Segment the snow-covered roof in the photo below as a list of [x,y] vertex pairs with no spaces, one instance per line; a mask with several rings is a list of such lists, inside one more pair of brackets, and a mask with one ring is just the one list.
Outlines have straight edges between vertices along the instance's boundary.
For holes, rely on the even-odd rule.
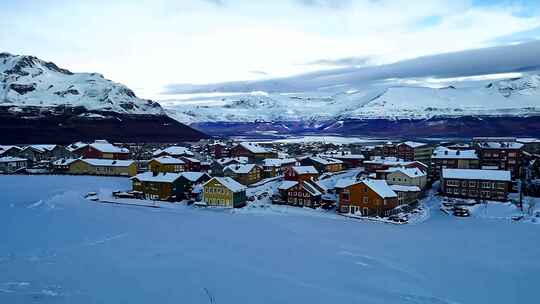
[[39,145],[31,145],[24,148],[24,149],[28,149],[30,148],[38,151],[42,153],[47,152],[49,152],[55,149],[57,145],[53,145],[41,144]]
[[414,186],[398,185],[390,185],[390,188],[395,192],[420,192],[421,190],[418,186]]
[[309,157],[311,160],[324,165],[338,164],[342,164],[343,162],[340,160],[335,159],[331,158],[325,158],[317,156],[312,156],[314,157]]
[[318,172],[316,168],[312,166],[295,166],[291,168],[298,174],[318,174]]
[[129,153],[129,150],[125,148],[118,147],[103,140],[99,140],[101,141],[96,141],[88,146],[92,147],[94,149],[104,153],[118,153],[125,154]]
[[167,183],[171,183],[175,181],[183,175],[179,173],[170,173],[164,172],[155,174],[152,172],[145,172],[137,175],[131,178],[132,179],[136,179],[143,182],[154,182]]
[[232,158],[228,157],[230,158],[222,158],[215,160],[218,164],[222,165],[226,165],[232,162],[236,162],[240,163],[247,164],[249,160],[248,157],[236,157]]
[[21,150],[21,148],[17,146],[11,145],[0,145],[0,153],[4,153],[3,152],[8,150],[14,148],[18,150]]
[[483,149],[519,149],[523,148],[524,144],[516,142],[484,142],[477,144]]
[[277,158],[268,158],[263,160],[263,165],[267,167],[280,167],[285,164],[292,164],[296,163],[296,159],[292,158],[287,158],[281,159]]
[[53,165],[59,166],[60,165],[69,165],[78,160],[79,159],[59,159],[55,161],[54,160]]
[[349,154],[344,154],[328,155],[331,157],[338,159],[352,159],[354,160],[365,159],[365,156],[361,154],[357,154],[347,153]]
[[183,160],[179,159],[169,156],[161,156],[163,157],[158,157],[153,159],[153,160],[165,165],[178,165],[185,164],[185,162]]
[[442,173],[442,177],[446,179],[465,179],[484,180],[507,181],[511,181],[511,172],[502,170],[494,170],[472,169],[443,169]]
[[385,180],[366,179],[362,181],[362,182],[380,196],[384,198],[394,197],[398,196],[397,195],[390,187]]
[[424,146],[428,145],[426,144],[428,143],[423,143],[411,141],[406,141],[400,144],[406,145],[412,148],[416,148]]
[[382,157],[377,156],[368,161],[364,161],[364,164],[376,164],[393,166],[400,165],[407,165],[412,163],[412,162],[401,159],[394,157],[386,157],[382,158]]
[[439,147],[433,152],[432,157],[434,159],[478,159],[478,156],[475,150],[454,150],[448,149],[444,147]]
[[201,161],[195,158],[189,157],[182,157],[183,160],[187,162],[196,163],[200,163]]
[[162,154],[166,154],[174,156],[178,156],[182,155],[189,156],[194,156],[194,155],[188,148],[179,146],[171,146],[164,149],[159,149],[153,152],[153,155],[156,156]]
[[419,169],[415,167],[408,168],[402,167],[392,167],[383,171],[387,173],[400,172],[408,176],[409,177],[413,178],[417,177],[426,176],[426,173]]
[[312,195],[315,196],[322,195],[322,194],[316,187],[316,186],[307,181],[303,181],[301,185],[303,189],[304,189]]
[[256,166],[255,164],[233,164],[226,166],[223,170],[225,171],[230,170],[235,173],[238,174],[246,174],[252,171]]
[[342,178],[337,181],[335,185],[335,188],[346,188],[353,185],[357,183],[359,183],[360,182],[355,179],[357,178]]
[[17,157],[12,157],[9,156],[5,157],[0,157],[0,163],[17,162],[27,161],[26,159]]
[[215,180],[231,191],[234,192],[240,192],[245,190],[246,188],[245,186],[239,183],[235,180],[229,177],[215,177],[205,183],[204,185],[205,185]]
[[134,161],[132,160],[119,160],[99,159],[79,159],[82,161],[93,166],[112,167],[127,167],[134,163]]
[[287,190],[297,185],[299,183],[296,181],[288,181],[286,180],[282,182],[278,187],[279,190]]
[[540,139],[534,138],[519,138],[518,137],[517,142],[526,144],[529,143],[540,143]]
[[83,142],[77,142],[72,144],[71,144],[66,147],[67,150],[71,151],[71,152],[84,147],[85,147],[89,145]]
[[205,175],[207,176],[209,175],[203,172],[194,172],[186,171],[188,172],[183,172],[179,174],[191,182],[195,182]]
[[269,153],[273,152],[273,150],[269,148],[266,148],[254,143],[248,142],[242,142],[238,144],[240,146],[252,153],[256,154],[261,153]]

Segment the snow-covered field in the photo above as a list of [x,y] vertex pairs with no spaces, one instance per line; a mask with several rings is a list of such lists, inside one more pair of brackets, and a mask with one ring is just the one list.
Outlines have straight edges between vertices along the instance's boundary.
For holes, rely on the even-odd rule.
[[354,220],[330,214],[313,216],[316,212],[294,208],[294,212],[198,209],[194,207],[152,208],[95,203],[82,198],[85,193],[129,188],[129,180],[118,178],[56,176],[0,176],[0,234],[0,303],[335,303],[537,303],[538,296],[534,289],[540,283],[540,226],[482,217],[459,218],[444,215],[433,202],[428,220],[414,225],[392,225]]

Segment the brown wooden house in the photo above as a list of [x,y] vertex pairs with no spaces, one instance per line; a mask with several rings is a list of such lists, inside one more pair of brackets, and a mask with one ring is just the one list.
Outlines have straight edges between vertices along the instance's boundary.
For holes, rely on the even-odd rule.
[[336,185],[336,189],[338,193],[338,197],[339,204],[338,213],[356,214],[364,216],[387,216],[398,204],[398,196],[384,180],[365,180],[357,181],[352,179],[339,181]]
[[511,184],[511,171],[495,170],[467,169],[443,169],[441,177],[441,191],[445,196],[483,200],[496,200],[503,201],[507,200],[508,194]]

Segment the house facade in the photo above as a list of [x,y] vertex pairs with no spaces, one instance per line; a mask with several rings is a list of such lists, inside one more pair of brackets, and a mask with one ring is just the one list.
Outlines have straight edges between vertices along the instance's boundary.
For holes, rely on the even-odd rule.
[[443,169],[441,176],[441,191],[444,196],[482,200],[496,200],[503,201],[507,200],[511,184],[511,171],[495,170],[469,169]]
[[294,167],[297,163],[296,159],[292,158],[278,159],[272,158],[270,159],[264,159],[262,165],[263,169],[263,173],[265,177],[274,177],[283,174],[286,168]]
[[424,163],[429,164],[430,159],[433,152],[433,147],[426,143],[422,143],[410,141],[405,142],[401,143],[396,146],[396,157],[403,159],[406,161],[419,161]]
[[186,171],[186,165],[183,160],[168,156],[162,156],[153,159],[148,162],[148,167],[149,171],[154,172],[158,172],[165,173],[163,172],[176,173]]
[[393,167],[383,171],[384,178],[389,185],[415,186],[421,189],[425,189],[427,182],[427,174],[419,169],[415,167],[411,168],[399,167]]
[[137,191],[142,193],[145,199],[153,200],[172,201],[177,201],[181,190],[180,188],[179,181],[181,176],[179,173],[157,172],[145,172],[132,177],[131,178],[133,191]]
[[499,170],[506,170],[511,172],[513,179],[519,178],[521,174],[523,158],[523,151],[524,145],[521,143],[507,141],[509,142],[478,142],[476,145],[476,149],[480,159],[480,168],[496,168]]
[[419,187],[415,186],[394,185],[390,185],[390,187],[397,195],[398,205],[405,205],[415,203],[420,199],[422,192],[422,191]]
[[26,159],[18,157],[6,156],[4,157],[0,157],[0,173],[12,173],[17,172],[17,171],[27,167],[28,163]]
[[398,196],[384,180],[367,180],[355,181],[351,180],[349,184],[336,185],[336,189],[338,193],[339,206],[338,213],[355,214],[366,216],[383,216],[388,215],[391,210],[398,206]]
[[300,182],[292,181],[286,181],[282,182],[278,188],[281,198],[283,203],[288,205],[300,207],[308,207],[315,208],[319,206],[321,202],[321,200],[324,190],[314,182],[305,180]]
[[343,170],[343,161],[331,158],[315,156],[311,156],[309,157],[304,157],[299,161],[302,166],[312,166],[316,168],[318,172],[337,172]]
[[294,167],[289,167],[285,168],[284,173],[284,179],[290,181],[295,181],[299,182],[307,180],[314,180],[318,179],[319,175],[319,173],[315,167],[311,166],[292,166]]
[[208,206],[213,207],[238,208],[239,207],[245,206],[247,198],[246,195],[246,187],[229,177],[215,177],[203,184],[203,200]]
[[261,180],[262,176],[262,169],[260,166],[253,164],[234,164],[228,166],[223,169],[224,176],[232,178],[238,182],[244,185],[249,185],[257,182]]
[[432,180],[439,180],[443,169],[480,169],[480,160],[477,154],[476,150],[456,150],[440,147],[435,149],[432,155],[431,161],[431,165],[429,171],[429,175]]
[[131,160],[119,160],[97,159],[77,159],[70,164],[68,173],[71,174],[99,175],[112,176],[135,176],[137,173],[137,167],[135,162]]
[[269,158],[277,158],[277,152],[276,152],[269,148],[263,147],[257,144],[248,142],[241,142],[231,148],[230,153],[231,157],[248,157],[249,161],[255,163],[259,163],[263,160]]

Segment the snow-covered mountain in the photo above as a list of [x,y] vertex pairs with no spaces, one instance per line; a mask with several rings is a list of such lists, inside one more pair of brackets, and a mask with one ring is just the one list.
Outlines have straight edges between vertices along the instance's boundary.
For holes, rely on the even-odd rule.
[[44,61],[32,56],[23,56],[6,53],[0,53],[0,106],[16,106],[20,107],[31,106],[43,107],[64,105],[74,107],[82,107],[90,111],[108,111],[127,114],[164,114],[163,110],[159,104],[155,102],[138,98],[132,90],[121,84],[106,79],[99,73],[73,73],[68,70],[59,67],[54,63]]
[[336,121],[350,119],[429,119],[435,117],[453,118],[467,116],[540,116],[540,75],[528,75],[521,78],[494,81],[489,83],[478,83],[474,86],[450,86],[439,88],[412,86],[374,86],[370,88],[354,89],[348,88],[340,93],[338,86],[329,91],[293,93],[275,93],[255,92],[244,94],[227,94],[195,95],[183,100],[170,100],[161,102],[178,120],[188,123],[215,122],[254,122],[258,121],[277,122]]
[[196,141],[207,136],[201,132],[185,125],[167,116],[165,110],[156,102],[140,99],[127,86],[105,79],[102,75],[95,73],[73,73],[50,62],[46,62],[32,56],[21,56],[0,52],[0,144],[58,143],[65,144],[82,140],[106,139],[117,142],[167,142]]

